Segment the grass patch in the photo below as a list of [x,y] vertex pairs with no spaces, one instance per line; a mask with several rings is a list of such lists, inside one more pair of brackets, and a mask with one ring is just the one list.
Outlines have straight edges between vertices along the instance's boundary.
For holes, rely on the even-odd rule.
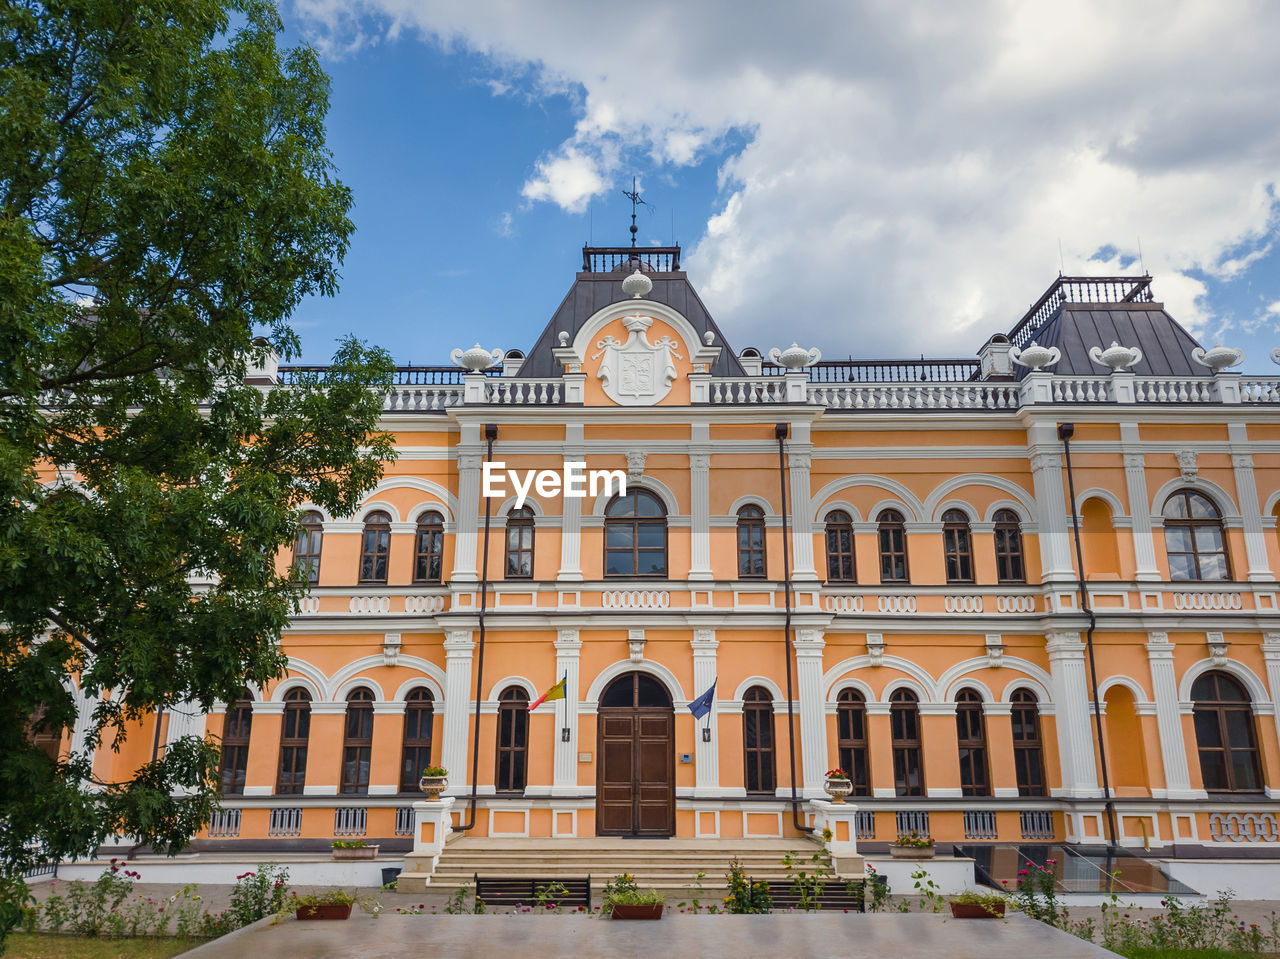
[[1191,950],[1175,949],[1171,950],[1153,949],[1138,949],[1122,953],[1127,959],[1268,959],[1278,954],[1272,953],[1258,953],[1216,949],[1206,950]]
[[102,939],[90,937],[24,933],[12,933],[6,942],[5,959],[169,959],[195,947],[200,941],[169,938]]

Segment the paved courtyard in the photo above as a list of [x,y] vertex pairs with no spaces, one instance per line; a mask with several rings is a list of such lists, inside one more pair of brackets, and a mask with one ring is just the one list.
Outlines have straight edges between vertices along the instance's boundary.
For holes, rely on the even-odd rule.
[[670,915],[657,922],[623,922],[566,915],[452,916],[433,915],[372,917],[356,913],[346,922],[300,922],[290,919],[273,926],[265,922],[183,954],[190,959],[419,959],[423,956],[487,959],[509,953],[525,959],[561,959],[565,957],[654,957],[684,959],[811,957],[926,959],[1088,959],[1114,956],[1101,948],[1018,915],[1005,920],[958,920],[936,915],[868,915],[822,913],[810,915],[728,916]]

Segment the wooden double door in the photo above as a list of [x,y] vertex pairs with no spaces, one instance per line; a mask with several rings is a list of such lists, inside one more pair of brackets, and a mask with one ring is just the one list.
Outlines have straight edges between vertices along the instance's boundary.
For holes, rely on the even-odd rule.
[[603,836],[669,837],[674,835],[675,792],[674,787],[674,713],[669,695],[657,680],[645,673],[629,673],[613,681],[601,697],[597,713],[598,741],[596,833]]

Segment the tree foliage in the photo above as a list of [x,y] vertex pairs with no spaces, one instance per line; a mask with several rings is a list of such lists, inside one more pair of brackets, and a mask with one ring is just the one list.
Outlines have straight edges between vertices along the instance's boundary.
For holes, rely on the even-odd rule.
[[[284,671],[278,639],[306,585],[278,559],[298,535],[298,505],[309,501],[336,515],[349,515],[394,453],[376,424],[392,367],[386,354],[350,339],[340,345],[328,374],[273,388],[245,379],[271,350],[288,359],[299,347],[288,318],[303,297],[336,291],[337,271],[352,231],[349,190],[337,180],[325,140],[328,82],[311,50],[278,50],[280,22],[266,0],[13,0],[0,7],[0,871],[12,875],[31,864],[33,840],[57,856],[85,854],[111,833],[163,848],[180,847],[206,822],[216,796],[216,748],[194,737],[158,750],[145,743],[146,762],[128,779],[112,779],[90,762],[99,741],[118,749],[134,722],[185,702],[235,701],[247,682],[262,684]],[[86,749],[57,761],[32,745],[32,732],[71,734],[79,715]]]

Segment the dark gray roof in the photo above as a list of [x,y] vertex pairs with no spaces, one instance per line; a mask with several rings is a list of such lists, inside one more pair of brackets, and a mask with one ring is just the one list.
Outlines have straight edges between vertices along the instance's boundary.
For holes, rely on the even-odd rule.
[[[608,305],[630,298],[622,291],[621,282],[630,271],[616,270],[607,272],[578,273],[572,287],[528,354],[518,373],[518,378],[560,376],[563,369],[552,353],[558,344],[558,333],[566,331],[571,341],[590,317]],[[712,345],[723,347],[719,356],[708,372],[720,376],[741,376],[746,375],[733,351],[683,271],[657,272],[645,270],[654,286],[646,298],[670,307],[685,317],[701,336],[709,330],[716,335]],[[695,349],[701,343],[687,345]]]
[[[1043,347],[1057,346],[1062,352],[1062,358],[1050,369],[1054,374],[1077,375],[1100,375],[1106,373],[1106,367],[1093,363],[1088,352],[1094,345],[1106,350],[1114,340],[1125,347],[1139,347],[1144,357],[1130,369],[1138,375],[1211,376],[1211,371],[1193,360],[1191,354],[1200,344],[1156,302],[1114,303],[1064,303],[1058,312],[1043,323],[1030,338]],[[1028,372],[1026,368],[1017,366],[1019,379]]]

